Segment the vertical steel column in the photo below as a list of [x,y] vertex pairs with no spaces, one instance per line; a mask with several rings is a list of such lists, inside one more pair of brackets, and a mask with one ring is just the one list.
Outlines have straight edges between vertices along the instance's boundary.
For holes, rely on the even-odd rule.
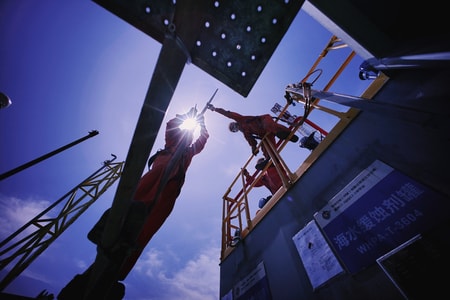
[[103,239],[103,245],[107,247],[112,245],[116,240],[124,215],[129,203],[133,197],[138,182],[142,174],[166,112],[187,60],[185,53],[179,48],[174,37],[169,37],[164,40],[154,72],[141,111],[131,144],[129,149],[124,168],[123,174],[120,179],[104,234]]

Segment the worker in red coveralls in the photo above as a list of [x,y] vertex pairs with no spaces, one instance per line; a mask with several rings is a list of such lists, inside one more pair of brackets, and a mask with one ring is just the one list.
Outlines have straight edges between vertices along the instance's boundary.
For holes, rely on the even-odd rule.
[[256,174],[250,175],[247,169],[243,169],[242,173],[245,177],[247,186],[253,184],[254,187],[258,187],[265,186],[271,193],[271,195],[260,199],[258,203],[259,210],[256,211],[257,214],[264,206],[280,188],[284,184],[274,164],[270,164],[270,166],[265,170],[264,170],[268,162],[265,158],[259,158],[254,168],[263,172],[260,178],[255,182]]
[[[119,273],[119,278],[125,278],[131,270],[142,252],[144,248],[153,236],[159,229],[172,211],[176,200],[180,193],[185,180],[185,175],[193,157],[198,154],[203,150],[208,139],[209,135],[204,122],[204,116],[200,115],[196,120],[200,127],[200,134],[197,140],[193,144],[194,130],[182,129],[180,127],[184,120],[196,114],[196,110],[191,108],[191,111],[183,115],[178,115],[167,123],[165,134],[165,148],[158,153],[151,166],[151,168],[141,179],[138,185],[134,198],[135,201],[144,202],[149,212],[142,230],[137,239],[137,245],[138,247],[125,263]],[[170,171],[166,179],[164,173],[167,167],[174,159],[179,161]],[[181,155],[178,159],[175,153],[181,151]],[[163,186],[163,190],[158,190],[161,185]]]
[[[203,150],[209,137],[204,121],[203,113],[196,117],[197,110],[193,108],[187,114],[179,115],[167,122],[165,136],[165,147],[150,158],[149,163],[149,170],[140,180],[121,232],[119,239],[112,247],[104,248],[101,242],[103,233],[110,209],[106,211],[88,234],[88,239],[98,246],[97,251],[107,257],[111,264],[107,266],[109,272],[103,272],[101,277],[97,278],[97,285],[91,290],[89,299],[98,299],[97,295],[107,288],[111,278],[123,280],[132,269],[147,244],[163,224],[170,214],[180,193],[185,180],[185,175],[193,157]],[[58,296],[58,300],[75,300],[84,299],[94,267],[94,263],[82,274],[77,275],[63,288]],[[125,286],[119,282],[113,282],[106,299],[115,300],[122,299],[125,292]],[[200,135],[194,143],[194,130],[180,128],[181,123],[194,116],[200,127]],[[114,274],[118,271],[118,277]]]
[[[236,132],[241,131],[252,149],[252,154],[257,155],[258,151],[257,147],[258,143],[255,139],[262,139],[265,135],[267,140],[271,142],[275,147],[276,143],[275,136],[281,139],[286,139],[292,131],[287,127],[274,121],[271,115],[265,114],[258,116],[244,116],[237,113],[214,107],[214,106],[210,104],[206,107],[212,111],[214,111],[234,120],[234,122],[229,123],[229,130],[232,132]],[[269,152],[262,146],[262,151],[266,159],[270,158]],[[289,141],[297,142],[299,138],[294,134]]]
[[[260,178],[256,183],[255,181],[254,187],[259,187],[264,186],[270,191],[273,196],[283,184],[281,177],[280,177],[276,168],[272,163],[264,172]],[[247,169],[243,169],[243,175],[245,176],[247,184],[251,185],[256,178],[255,174],[254,176],[250,175]],[[263,158],[259,158],[255,167],[258,170],[263,171],[268,162]]]

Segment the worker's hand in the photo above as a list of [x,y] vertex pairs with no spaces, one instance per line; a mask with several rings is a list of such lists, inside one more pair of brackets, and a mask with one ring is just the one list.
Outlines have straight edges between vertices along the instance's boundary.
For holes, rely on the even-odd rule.
[[242,171],[243,175],[245,176],[249,176],[249,173],[247,169],[245,167]]
[[207,104],[207,109],[212,110],[210,111],[215,111],[215,107],[211,104]]
[[192,107],[186,115],[189,117],[194,117],[197,113],[197,109],[194,105],[194,107]]

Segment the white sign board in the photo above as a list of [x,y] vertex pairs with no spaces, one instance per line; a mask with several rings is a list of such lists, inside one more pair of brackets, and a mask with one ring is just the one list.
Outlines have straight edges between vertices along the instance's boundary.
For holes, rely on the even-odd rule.
[[314,220],[310,222],[292,238],[300,256],[314,290],[316,289],[334,277],[344,272],[342,267],[322,234]]

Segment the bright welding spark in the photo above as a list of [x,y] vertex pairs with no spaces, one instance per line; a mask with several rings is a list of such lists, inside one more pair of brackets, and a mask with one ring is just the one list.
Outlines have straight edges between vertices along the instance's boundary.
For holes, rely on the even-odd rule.
[[186,118],[188,119],[184,120],[182,124],[180,125],[180,129],[185,130],[195,130],[198,125],[198,124],[195,118]]

